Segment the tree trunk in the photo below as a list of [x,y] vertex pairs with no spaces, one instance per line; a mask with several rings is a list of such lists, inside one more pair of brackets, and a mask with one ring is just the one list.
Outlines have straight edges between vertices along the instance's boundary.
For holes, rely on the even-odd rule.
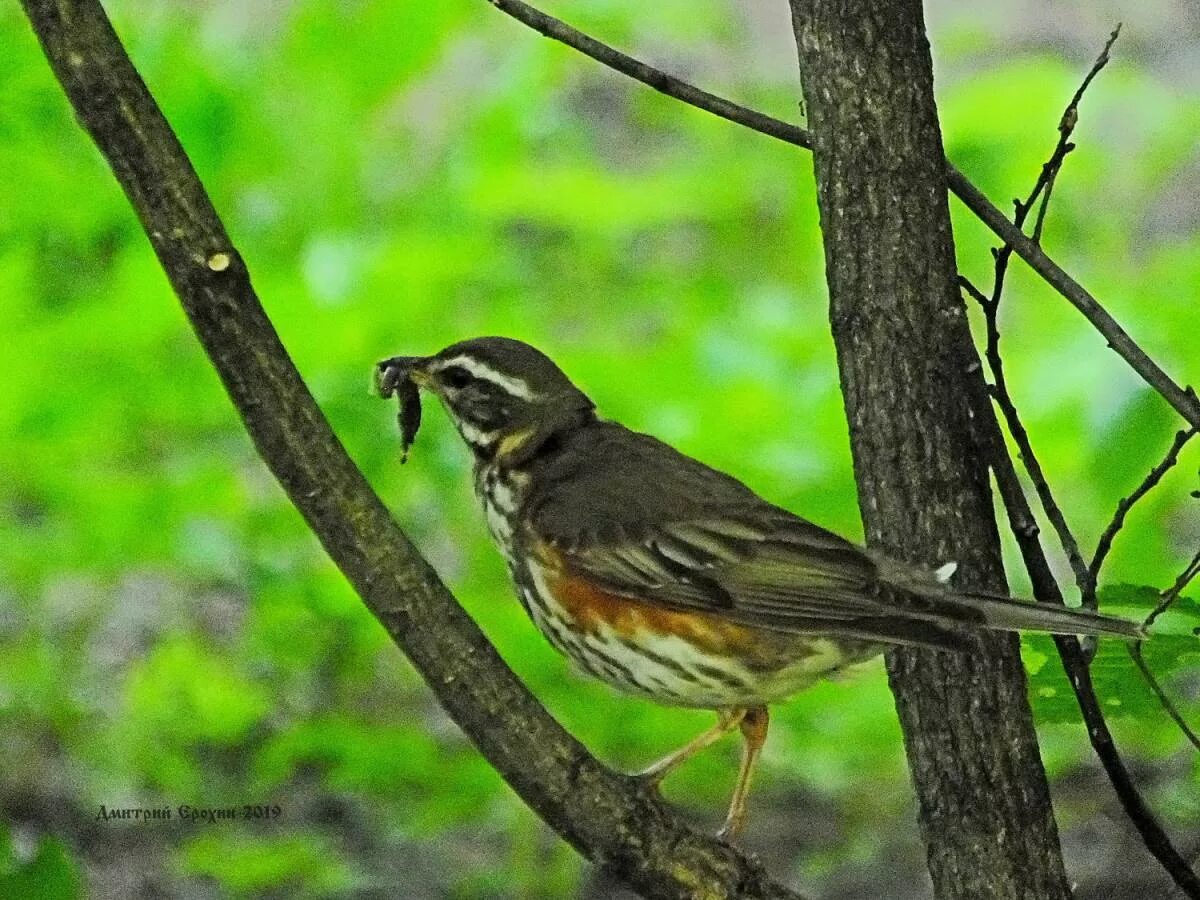
[[[919,0],[790,0],[813,146],[831,311],[861,506],[869,543],[895,557],[932,566],[958,561],[956,583],[1002,592],[1006,590],[987,470],[973,439],[970,417],[972,380],[981,376],[957,285],[941,139],[932,88],[932,68]],[[968,655],[897,649],[888,654],[888,666],[920,806],[920,821],[938,898],[1064,898],[1070,896],[1015,637],[989,637]]]

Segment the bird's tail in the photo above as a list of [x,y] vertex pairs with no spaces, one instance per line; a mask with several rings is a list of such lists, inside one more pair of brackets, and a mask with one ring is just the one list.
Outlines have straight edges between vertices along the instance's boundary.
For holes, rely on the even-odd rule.
[[913,599],[916,614],[936,621],[961,623],[1000,631],[1027,631],[1053,634],[1110,636],[1132,641],[1144,640],[1148,635],[1141,625],[1118,617],[1104,615],[1090,610],[1020,600],[997,594],[958,591],[934,578],[922,577],[897,564],[880,565],[881,579]]

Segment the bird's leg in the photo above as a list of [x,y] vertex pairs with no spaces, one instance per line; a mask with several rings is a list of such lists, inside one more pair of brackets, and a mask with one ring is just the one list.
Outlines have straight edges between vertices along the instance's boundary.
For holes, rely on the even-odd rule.
[[742,722],[747,713],[744,708],[718,711],[718,722],[711,728],[698,735],[682,747],[638,773],[639,777],[646,779],[650,784],[657,785],[668,775],[689,758],[714,743]]
[[737,781],[735,786],[725,824],[717,835],[722,838],[729,839],[735,838],[744,825],[747,812],[746,801],[754,768],[766,739],[769,725],[769,715],[766,706],[745,710],[740,718],[739,723],[744,740],[743,752]]

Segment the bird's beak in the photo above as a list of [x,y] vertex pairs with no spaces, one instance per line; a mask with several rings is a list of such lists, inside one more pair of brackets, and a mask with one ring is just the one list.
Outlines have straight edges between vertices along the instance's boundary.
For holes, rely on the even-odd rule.
[[374,377],[375,391],[383,398],[388,398],[408,383],[427,388],[431,380],[426,367],[430,361],[431,357],[397,356],[377,362]]

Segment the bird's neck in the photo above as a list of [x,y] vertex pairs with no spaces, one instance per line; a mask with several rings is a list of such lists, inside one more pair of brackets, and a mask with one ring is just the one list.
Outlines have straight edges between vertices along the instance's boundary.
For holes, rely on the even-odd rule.
[[473,445],[477,467],[484,466],[505,470],[518,470],[523,469],[560,451],[566,437],[596,420],[594,410],[590,407],[568,409],[557,415],[546,417],[511,430],[487,445]]

